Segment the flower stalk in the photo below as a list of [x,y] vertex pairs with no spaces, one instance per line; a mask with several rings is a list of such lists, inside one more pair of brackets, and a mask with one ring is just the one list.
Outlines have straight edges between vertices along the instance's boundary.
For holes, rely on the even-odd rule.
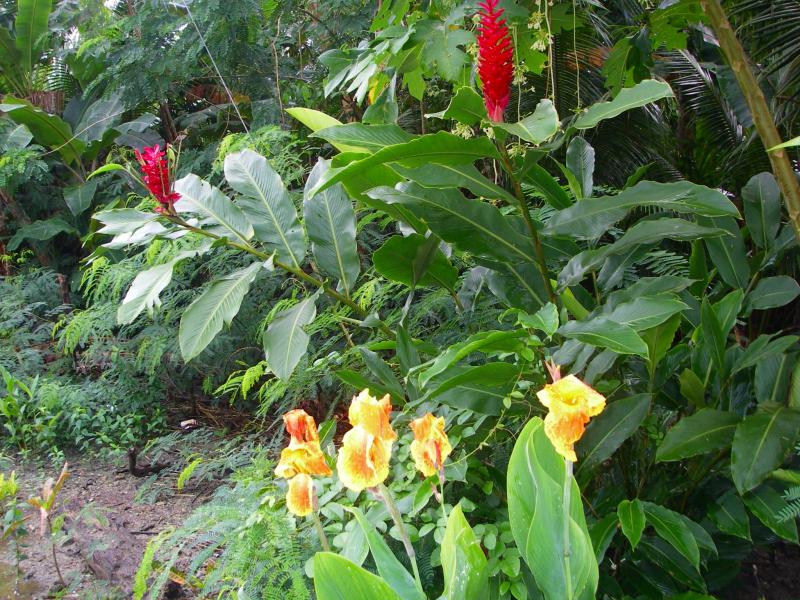
[[419,587],[422,588],[422,584],[416,559],[416,554],[412,544],[400,512],[388,488],[381,482],[375,489],[376,493],[383,501],[397,528],[406,552],[410,560],[415,580]]
[[324,551],[329,552],[331,549],[326,535],[320,519],[317,510],[313,510],[309,515],[314,525],[322,547]]
[[571,551],[570,530],[571,510],[570,512],[571,498],[571,486],[573,475],[573,462],[565,457],[565,475],[563,491],[563,532],[564,562],[566,586],[569,600],[573,599],[573,593],[571,581]]

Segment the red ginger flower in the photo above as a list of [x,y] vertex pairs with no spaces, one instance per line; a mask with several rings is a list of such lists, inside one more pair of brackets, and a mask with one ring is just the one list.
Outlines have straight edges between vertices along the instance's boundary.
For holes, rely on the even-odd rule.
[[160,212],[169,207],[180,198],[180,195],[172,190],[170,179],[169,167],[165,151],[160,150],[160,145],[157,144],[151,147],[144,147],[141,153],[136,149],[134,153],[139,163],[145,184],[148,189],[161,205],[156,210]]
[[478,72],[483,85],[483,95],[489,118],[494,121],[499,122],[503,121],[503,113],[509,101],[510,87],[513,77],[513,49],[510,34],[505,19],[501,19],[504,10],[498,6],[498,0],[484,0],[479,4],[481,21],[478,31]]

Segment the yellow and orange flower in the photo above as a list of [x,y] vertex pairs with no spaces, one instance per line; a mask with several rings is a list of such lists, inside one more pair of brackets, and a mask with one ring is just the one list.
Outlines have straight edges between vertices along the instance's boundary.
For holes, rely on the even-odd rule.
[[421,417],[410,422],[410,426],[414,434],[415,438],[411,445],[411,454],[414,459],[416,467],[426,478],[440,471],[446,458],[452,452],[452,448],[444,429],[445,421],[443,417],[434,417],[430,412]]
[[544,421],[545,432],[557,451],[568,460],[573,462],[577,460],[573,446],[583,435],[585,428],[591,417],[598,415],[605,407],[605,397],[573,375],[568,375],[547,385],[537,393],[539,400],[549,411]]
[[285,414],[284,419],[287,430],[291,436],[289,446],[282,450],[279,462],[275,469],[276,476],[290,480],[287,496],[287,508],[295,515],[304,516],[310,513],[314,506],[314,485],[310,475],[327,476],[332,473],[326,462],[322,452],[314,419],[300,408]]
[[384,481],[388,476],[392,445],[397,436],[390,424],[391,405],[389,395],[384,396],[381,401],[370,395],[369,390],[364,390],[358,396],[354,397],[349,410],[349,420],[353,428],[344,435],[337,462],[337,471],[344,486],[357,492],[367,488],[376,486]]

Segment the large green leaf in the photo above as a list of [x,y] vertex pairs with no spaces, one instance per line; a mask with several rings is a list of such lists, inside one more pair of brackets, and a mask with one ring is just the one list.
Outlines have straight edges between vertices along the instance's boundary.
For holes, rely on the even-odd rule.
[[534,250],[531,242],[513,227],[510,220],[492,205],[476,199],[467,199],[458,190],[450,188],[427,188],[411,182],[397,184],[395,188],[383,187],[370,190],[369,196],[391,204],[399,204],[407,208],[426,223],[431,230],[444,240],[475,255],[507,261],[520,261],[535,262]]
[[495,416],[500,415],[504,408],[504,401],[511,392],[520,375],[520,371],[518,366],[502,362],[492,362],[483,365],[473,366],[458,366],[450,367],[427,383],[424,400],[435,399],[437,403],[470,410],[480,414]]
[[631,501],[625,499],[619,503],[617,510],[617,514],[622,531],[630,543],[632,548],[635,549],[641,539],[642,534],[646,525],[646,518],[644,510],[641,503],[637,498]]
[[355,160],[342,167],[331,169],[326,176],[312,192],[316,193],[336,183],[344,181],[372,167],[397,161],[401,166],[412,168],[422,166],[429,163],[454,165],[471,163],[481,158],[498,158],[497,150],[490,140],[483,137],[479,138],[465,139],[450,133],[443,131],[419,137],[406,143],[389,146],[359,160]]
[[486,275],[486,281],[491,292],[507,306],[520,309],[530,313],[536,312],[549,301],[548,294],[542,275],[538,268],[529,262],[499,264],[492,262],[491,268]]
[[651,399],[649,394],[639,394],[626,398],[610,402],[603,412],[592,420],[587,427],[585,433],[577,444],[578,466],[577,475],[590,470],[610,457],[622,444],[626,440],[635,433],[649,412]]
[[328,552],[318,552],[314,558],[314,586],[316,594],[318,600],[403,600],[383,579],[369,572],[342,556]]
[[669,430],[659,445],[656,455],[656,461],[674,461],[728,447],[732,442],[736,428],[740,420],[736,413],[708,408],[703,408],[694,414],[683,418]]
[[615,223],[623,219],[632,208],[652,207],[667,211],[708,216],[738,216],[738,211],[735,205],[717,190],[685,181],[666,183],[643,181],[613,196],[605,196],[587,200],[555,213],[549,221],[545,233],[571,236],[583,239],[593,239],[602,235]]
[[17,13],[15,23],[15,44],[20,56],[20,64],[25,73],[32,73],[33,66],[38,62],[42,46],[40,38],[48,32],[49,17],[52,9],[52,0],[17,0]]
[[[543,421],[538,417],[531,419],[517,438],[509,464],[507,478],[508,508],[512,531],[517,546],[533,575],[539,588],[547,600],[563,600],[568,597],[577,600],[594,599],[598,581],[598,568],[584,516],[580,490],[573,477],[567,473],[564,459],[556,451],[544,432]],[[565,483],[570,486],[569,515],[565,514],[563,506]],[[567,531],[569,548],[564,544]]]
[[26,101],[8,96],[4,96],[4,102],[0,106],[0,112],[5,112],[15,122],[26,126],[33,135],[36,142],[41,145],[57,151],[67,163],[78,163],[86,147],[82,141],[74,137],[71,129],[68,123],[57,116],[49,114]]
[[736,373],[755,365],[770,357],[782,354],[794,345],[800,337],[796,336],[783,336],[773,340],[774,334],[763,334],[750,342],[746,349],[739,355],[732,372]]
[[612,244],[593,250],[586,250],[574,256],[561,271],[558,281],[561,288],[573,285],[580,282],[587,272],[597,269],[610,256],[622,254],[631,249],[646,244],[653,244],[666,239],[672,239],[682,241],[692,241],[699,238],[719,237],[727,234],[726,230],[702,226],[682,219],[672,218],[662,218],[642,221],[631,227],[622,237]]
[[353,507],[348,509],[354,516],[364,533],[368,543],[379,574],[384,581],[404,600],[426,600],[425,594],[420,590],[412,576],[393,553],[382,536],[377,532],[373,524],[369,522],[359,508]]
[[600,347],[609,349],[619,354],[633,354],[648,358],[648,348],[643,340],[632,327],[618,323],[604,317],[595,317],[585,321],[569,321],[558,330],[564,337],[578,340],[585,343]]
[[738,426],[733,439],[731,459],[731,474],[738,490],[742,494],[755,488],[775,469],[780,466],[788,452],[792,448],[800,433],[800,411],[782,406],[775,407],[765,406],[745,418]]
[[56,216],[45,220],[38,220],[20,227],[11,238],[7,245],[8,250],[12,251],[17,250],[24,240],[45,241],[49,240],[61,233],[77,234],[75,227],[60,217]]
[[79,216],[90,207],[98,186],[99,180],[92,180],[85,183],[73,186],[63,188],[63,194],[65,202],[71,213],[75,216]]
[[533,164],[525,173],[524,178],[525,182],[529,184],[541,193],[548,204],[557,209],[565,209],[571,206],[572,202],[571,198],[556,179],[551,175],[540,164]]
[[630,326],[637,331],[643,331],[657,326],[668,320],[674,315],[688,309],[688,305],[674,297],[664,296],[644,296],[615,306],[611,312],[603,315],[612,321]]
[[0,152],[4,152],[10,149],[23,149],[32,141],[33,135],[24,124],[17,124],[0,134]]
[[587,198],[592,195],[593,187],[593,177],[595,165],[595,152],[593,147],[582,137],[576,137],[569,144],[566,154],[566,167],[573,173],[579,184],[580,192],[579,198]]
[[747,307],[748,311],[757,310],[764,310],[784,306],[791,302],[800,295],[800,284],[792,277],[780,275],[779,276],[767,277],[760,280],[755,287],[748,295]]
[[133,232],[143,226],[153,222],[158,218],[158,214],[154,212],[147,213],[134,209],[125,208],[104,211],[94,214],[93,218],[103,224],[104,226],[97,231],[100,233],[114,235]]
[[266,361],[270,369],[282,380],[288,380],[301,358],[305,355],[310,338],[303,328],[311,323],[316,315],[316,303],[317,293],[290,308],[277,313],[265,333],[263,339]]
[[[311,197],[305,195],[303,204],[305,225],[317,267],[321,272],[338,280],[342,288],[348,291],[352,288],[360,272],[360,260],[358,255],[356,239],[356,218],[352,202],[341,185],[337,185]],[[310,189],[329,167],[327,161],[320,159],[310,174],[306,184],[306,190]]]
[[183,359],[187,362],[201,353],[222,329],[223,324],[229,325],[238,312],[242,302],[257,274],[263,267],[263,263],[257,262],[245,268],[233,272],[213,282],[184,312],[180,321],[179,342]]
[[393,170],[404,177],[427,187],[454,187],[465,188],[475,195],[490,199],[503,199],[509,202],[517,202],[514,196],[482,175],[474,165],[470,164],[454,165],[432,164],[423,165],[415,168],[406,168],[392,162],[391,166]]
[[673,96],[673,92],[667,83],[655,80],[644,80],[632,87],[622,89],[613,100],[594,104],[578,115],[571,127],[578,129],[587,129],[592,128],[599,124],[602,120],[612,118],[626,111],[643,106],[661,99]]
[[389,124],[381,125],[367,125],[360,123],[350,123],[326,128],[315,132],[312,137],[319,137],[338,147],[344,146],[362,152],[375,152],[389,146],[409,142],[417,136],[408,133],[396,125]]
[[735,220],[730,217],[698,217],[698,223],[705,226],[726,230],[729,235],[705,239],[705,244],[712,262],[724,282],[734,288],[746,289],[750,278],[750,269],[744,244],[740,231]]
[[788,506],[787,502],[778,492],[768,485],[763,485],[754,491],[743,496],[744,503],[757,518],[767,527],[782,538],[797,544],[798,540],[798,535],[796,519],[783,519],[781,514]]
[[695,569],[699,569],[700,554],[698,545],[687,518],[681,514],[651,502],[641,501],[647,520],[655,529],[657,534],[671,545],[693,565]]
[[247,244],[253,235],[253,227],[244,214],[222,191],[192,173],[175,182],[175,191],[179,193],[181,197],[173,206],[178,213],[192,212],[204,217],[212,232],[235,242]]
[[719,530],[724,533],[745,539],[750,540],[750,525],[748,516],[741,498],[734,490],[731,490],[721,498],[717,499],[715,504],[709,509],[709,516]]
[[773,246],[781,223],[781,215],[780,192],[775,179],[771,173],[765,172],[753,176],[742,189],[742,197],[746,222],[752,239],[759,248],[769,248]]
[[296,209],[280,177],[271,167],[266,159],[251,149],[229,154],[225,159],[224,166],[226,179],[232,188],[240,194],[237,201],[242,210],[252,224],[257,239],[265,244],[270,251],[275,251],[278,259],[287,262],[297,269],[303,261],[306,251],[306,245],[304,233],[299,221]]
[[489,584],[488,580],[489,572],[486,558],[480,545],[464,516],[460,503],[451,512],[448,518],[446,530],[441,545],[441,561],[444,578],[444,587],[443,598],[450,600],[481,600],[488,597],[489,591]]
[[533,113],[516,123],[491,123],[494,127],[502,129],[516,136],[525,141],[535,144],[540,144],[548,140],[558,131],[559,121],[557,112],[552,102],[548,99],[541,99],[537,105]]
[[[392,236],[372,255],[373,265],[378,272],[389,280],[402,283],[410,287],[423,286],[436,286],[452,290],[456,282],[458,275],[457,269],[451,265],[439,248],[441,242],[438,237],[434,236],[434,245],[428,244],[429,240],[419,234],[413,234],[409,236]],[[426,268],[420,272],[415,268],[415,261],[423,260],[426,264]]]
[[488,120],[487,113],[483,99],[475,90],[469,87],[460,87],[452,97],[448,106],[444,111],[424,115],[427,117],[434,117],[444,119],[453,119],[463,124],[471,126],[477,125],[482,121]]

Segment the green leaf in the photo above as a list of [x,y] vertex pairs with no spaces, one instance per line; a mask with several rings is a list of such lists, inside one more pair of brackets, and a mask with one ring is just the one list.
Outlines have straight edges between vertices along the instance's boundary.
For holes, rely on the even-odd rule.
[[103,223],[104,226],[97,231],[104,234],[115,235],[126,233],[130,233],[158,219],[158,213],[147,213],[133,209],[125,208],[103,211],[93,215],[93,219]]
[[700,557],[697,542],[687,522],[688,520],[685,516],[659,505],[650,502],[640,501],[648,521],[655,529],[657,534],[670,544],[698,570]]
[[755,488],[775,469],[780,466],[789,450],[792,448],[800,433],[800,411],[780,406],[778,407],[761,407],[754,413],[748,416],[738,425],[733,439],[731,459],[731,474],[738,490],[742,494]]
[[725,230],[730,234],[717,238],[706,239],[705,244],[712,262],[723,281],[733,288],[746,289],[750,278],[750,269],[743,240],[735,219],[728,217],[698,217],[697,222],[702,225]]
[[703,407],[705,404],[705,387],[703,382],[691,369],[685,368],[679,377],[680,394],[685,398],[695,407]]
[[486,558],[471,528],[465,518],[460,503],[450,513],[441,547],[441,561],[444,578],[444,588],[443,597],[449,600],[479,600],[487,597],[489,592],[489,585],[488,578],[489,572]]
[[474,35],[470,32],[437,20],[431,22],[432,26],[426,33],[422,57],[425,65],[435,66],[437,73],[447,81],[456,81],[468,60],[468,55],[458,47],[468,45],[474,41]]
[[495,416],[500,415],[504,407],[503,403],[513,389],[520,376],[520,370],[518,366],[502,362],[493,362],[483,365],[463,367],[459,366],[451,367],[429,381],[424,399],[435,399],[437,403],[473,411],[480,414]]
[[344,146],[354,151],[374,153],[388,146],[409,142],[417,136],[408,133],[396,125],[391,124],[375,125],[366,125],[362,123],[350,123],[326,128],[315,132],[311,136],[322,138],[338,148]]
[[783,148],[800,146],[800,136],[791,139],[787,141],[772,147],[767,151],[771,152]]
[[556,179],[551,175],[540,165],[535,164],[529,168],[525,174],[525,181],[538,190],[544,197],[547,203],[557,209],[565,209],[572,205],[572,200]]
[[709,511],[709,516],[719,530],[723,532],[743,539],[750,540],[750,525],[748,516],[741,498],[732,489],[721,498],[719,498]]
[[784,306],[796,299],[800,293],[800,284],[792,277],[782,275],[780,276],[767,277],[760,280],[752,291],[748,295],[747,311],[758,310],[764,310]]
[[[535,578],[537,587],[543,592],[546,598],[559,599],[589,600],[594,598],[598,581],[598,568],[584,516],[580,490],[572,476],[567,474],[564,459],[556,451],[544,432],[543,421],[536,417],[531,419],[517,438],[508,467],[507,481],[509,518],[516,545]],[[570,487],[569,515],[565,514],[563,492],[566,482]],[[568,532],[570,552],[566,554],[564,542],[565,518]]]
[[452,187],[465,188],[475,195],[489,199],[503,199],[512,203],[516,202],[515,197],[505,190],[492,182],[481,174],[473,164],[452,165],[430,164],[412,168],[405,168],[396,163],[392,163],[392,169],[399,174],[426,187]]
[[306,245],[304,233],[299,221],[296,209],[280,177],[269,164],[266,158],[251,150],[244,150],[227,155],[224,162],[225,178],[232,188],[241,195],[237,199],[237,203],[252,225],[256,238],[265,244],[270,252],[274,251],[278,260],[287,261],[292,267],[299,268],[305,257]]
[[612,118],[634,108],[641,107],[664,98],[673,97],[673,93],[669,85],[665,82],[654,80],[644,80],[632,87],[622,89],[613,100],[594,104],[578,115],[572,125],[576,129],[582,130],[592,128],[599,124],[602,120]]
[[686,304],[674,297],[662,296],[638,297],[631,301],[619,304],[609,313],[603,315],[612,321],[632,327],[635,331],[641,331],[655,327],[665,322],[675,315],[689,308]]
[[533,113],[516,123],[492,123],[493,127],[502,129],[523,140],[538,145],[548,140],[558,131],[559,123],[558,115],[552,102],[548,99],[541,99],[537,105]]
[[398,184],[395,188],[383,187],[370,190],[369,196],[391,204],[400,204],[426,223],[431,230],[442,239],[472,254],[503,260],[523,261],[535,263],[534,249],[530,241],[513,227],[511,221],[494,206],[476,199],[467,199],[456,189],[426,188],[412,182]]
[[761,248],[771,248],[774,244],[781,222],[781,215],[780,192],[775,179],[771,173],[765,172],[753,176],[742,189],[742,197],[746,222],[753,242]]
[[375,352],[363,347],[359,347],[358,349],[365,364],[372,374],[377,377],[380,382],[389,392],[392,395],[394,402],[401,404],[405,402],[405,395],[402,386],[389,365]]
[[363,531],[368,543],[379,574],[384,581],[403,599],[414,600],[426,600],[425,594],[420,590],[412,576],[393,553],[383,538],[357,507],[347,508],[347,510],[352,513]]
[[266,361],[270,369],[277,376],[285,382],[289,379],[300,360],[306,353],[310,338],[303,328],[312,322],[316,315],[316,302],[319,291],[290,308],[279,312],[275,316],[264,335],[263,341]]
[[[373,265],[378,272],[389,280],[399,282],[413,288],[417,286],[430,287],[441,287],[452,290],[458,277],[458,272],[439,249],[440,241],[437,236],[433,236],[436,243],[431,247],[425,237],[419,234],[413,234],[407,237],[399,236],[392,236],[372,255]],[[414,262],[423,259],[428,263],[420,277],[415,275]]]
[[727,294],[723,299],[712,305],[723,336],[727,336],[735,324],[738,315],[741,309],[744,296],[744,290],[738,289]]
[[17,250],[24,240],[45,241],[49,240],[62,233],[75,234],[79,233],[75,228],[60,217],[53,217],[46,220],[38,220],[22,226],[16,231],[7,244],[7,250],[12,251]]
[[552,337],[559,327],[559,316],[558,309],[555,304],[549,302],[539,309],[535,314],[531,315],[524,313],[518,315],[518,321],[520,325],[528,329],[532,329],[544,332],[548,338]]
[[188,306],[182,315],[179,331],[179,344],[184,361],[188,362],[202,352],[211,342],[221,330],[224,324],[229,326],[239,310],[242,302],[257,274],[263,267],[263,263],[256,262],[245,268],[238,270],[212,282],[206,290]]
[[469,126],[473,126],[478,124],[482,121],[488,120],[488,118],[483,98],[473,89],[469,87],[460,87],[452,97],[448,106],[444,111],[434,113],[426,114],[425,117],[434,117],[442,119],[453,119],[461,123]]
[[787,401],[793,371],[798,363],[798,354],[779,354],[770,356],[758,362],[755,369],[754,385],[756,399],[759,404],[768,403],[787,405],[793,408],[799,408]]
[[[572,257],[559,275],[559,287],[563,288],[580,282],[588,271],[595,270],[610,256],[622,254],[632,248],[647,244],[657,243],[665,239],[672,239],[680,241],[692,241],[698,238],[716,237],[726,235],[726,230],[706,227],[682,219],[672,218],[661,218],[657,219],[641,221],[629,229],[622,237],[612,244],[593,250],[586,250]],[[585,204],[597,200],[587,200],[580,203]]]
[[0,151],[4,152],[11,149],[23,149],[32,141],[33,136],[26,126],[22,124],[17,124],[0,135]]
[[744,351],[739,356],[733,370],[733,374],[739,372],[745,369],[749,368],[770,357],[782,354],[794,345],[800,337],[796,336],[784,336],[773,340],[773,334],[762,334],[750,343]]
[[594,522],[589,528],[592,545],[595,551],[595,557],[598,563],[602,563],[607,550],[614,538],[617,530],[618,522],[618,517],[615,512],[611,512],[601,519]]
[[49,18],[52,8],[52,0],[17,0],[17,13],[15,23],[15,44],[20,56],[20,66],[26,75],[32,74],[33,68],[39,61],[42,45],[40,38],[49,32]]
[[508,307],[520,309],[530,313],[538,311],[549,301],[543,278],[539,269],[530,263],[509,263],[502,264],[491,263],[491,268],[486,275],[486,280],[490,291]]
[[318,552],[314,558],[314,587],[318,600],[401,600],[400,596],[382,579],[343,557],[329,552]]
[[554,214],[548,223],[544,232],[553,235],[567,235],[581,239],[594,239],[602,235],[613,225],[626,217],[631,209],[645,207],[652,207],[666,211],[707,216],[738,216],[738,211],[735,205],[717,190],[685,181],[669,183],[659,183],[648,181],[642,181],[634,186],[626,189],[616,195],[594,198],[571,206]]
[[754,491],[743,496],[744,503],[757,518],[767,527],[782,538],[797,544],[798,538],[796,519],[781,519],[781,513],[788,507],[787,503],[781,495],[768,485],[763,485]]
[[79,163],[86,146],[82,141],[74,137],[71,129],[68,123],[57,116],[49,114],[26,101],[6,95],[0,105],[0,112],[5,112],[16,123],[25,125],[33,135],[36,142],[58,152],[67,163]]
[[648,358],[648,349],[646,344],[633,328],[627,325],[621,324],[604,317],[595,317],[585,321],[569,321],[558,330],[564,337],[578,340],[585,343],[600,347],[609,349],[619,354],[633,354]]
[[649,412],[651,399],[649,394],[640,394],[610,402],[602,413],[590,421],[583,436],[576,445],[576,449],[579,459],[577,473],[578,477],[605,461],[630,437],[635,433]]
[[726,371],[725,358],[725,352],[727,339],[727,335],[722,329],[716,314],[708,299],[704,297],[701,307],[701,328],[704,345],[709,349],[713,363],[724,377]]
[[93,180],[86,183],[75,186],[71,186],[63,188],[63,194],[65,202],[71,213],[75,216],[79,216],[90,207],[99,183],[98,180]]
[[648,363],[650,378],[654,379],[656,369],[661,360],[666,356],[671,347],[677,331],[681,322],[681,314],[676,314],[657,326],[638,332],[648,347]]
[[567,149],[566,156],[566,166],[575,176],[579,182],[580,192],[579,198],[586,198],[591,197],[593,189],[593,177],[595,166],[595,152],[593,147],[582,137],[576,137],[570,143]]
[[645,536],[637,550],[653,565],[657,565],[658,572],[665,572],[684,587],[689,587],[705,591],[705,581],[695,566],[670,544],[662,539]]
[[725,448],[731,444],[740,419],[735,413],[707,408],[703,408],[696,413],[682,419],[668,431],[658,448],[656,455],[656,461],[674,461]]
[[212,225],[211,232],[236,242],[246,244],[253,235],[253,227],[239,208],[234,204],[220,190],[192,173],[175,182],[175,190],[182,196],[173,206],[178,213],[192,212],[205,217],[207,222]]
[[[344,290],[350,292],[360,272],[360,261],[357,250],[356,233],[356,218],[352,202],[341,185],[337,185],[322,192],[313,197],[305,196],[303,205],[305,225],[311,245],[311,249],[317,266],[321,272],[338,280]],[[320,159],[310,174],[306,184],[306,190],[314,186],[317,181],[329,167],[327,161]]]
[[437,133],[418,137],[406,143],[389,146],[359,160],[354,160],[345,166],[329,170],[327,175],[311,193],[315,194],[336,183],[344,181],[372,167],[397,161],[401,166],[410,168],[419,167],[429,163],[450,165],[467,164],[483,158],[498,158],[497,150],[491,141],[485,137],[465,139],[447,132],[441,131]]
[[642,534],[646,525],[646,518],[644,510],[641,503],[637,498],[631,501],[625,499],[619,503],[617,510],[617,514],[622,531],[630,543],[632,548],[635,549],[641,539]]

